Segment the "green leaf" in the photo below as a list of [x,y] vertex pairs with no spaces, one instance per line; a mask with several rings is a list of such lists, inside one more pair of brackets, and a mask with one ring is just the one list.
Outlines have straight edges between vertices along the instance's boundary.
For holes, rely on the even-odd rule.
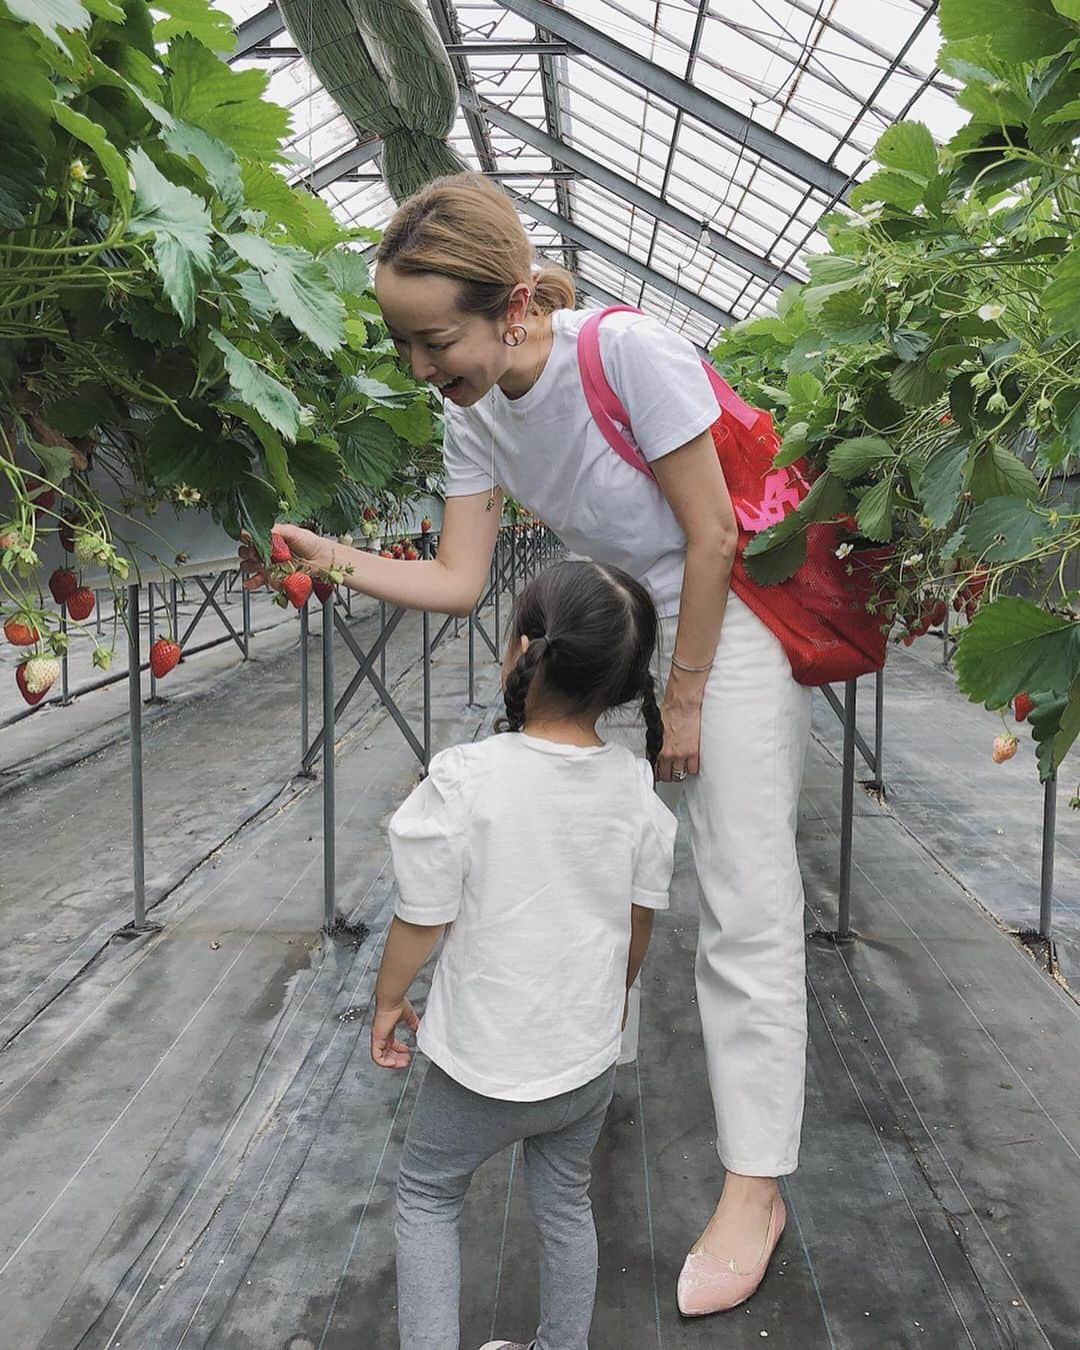
[[921,407],[932,403],[944,393],[948,383],[945,375],[930,369],[926,355],[914,361],[903,362],[895,368],[888,382],[889,391],[899,402],[909,407]]
[[856,344],[874,341],[881,336],[882,327],[881,320],[872,313],[868,315],[863,312],[865,299],[858,291],[846,290],[829,295],[821,305],[816,323],[820,333],[838,343]]
[[807,494],[796,511],[805,523],[831,521],[850,509],[848,493],[843,481],[828,471],[824,471],[816,478]]
[[877,542],[888,542],[892,536],[892,515],[896,493],[891,478],[875,484],[861,497],[856,512],[856,520],[860,532],[868,538]]
[[237,254],[260,272],[267,289],[279,311],[328,356],[344,342],[345,309],[341,299],[334,293],[325,267],[310,255],[292,247],[274,245],[256,234],[228,234],[227,241]]
[[91,15],[79,0],[5,0],[7,8],[14,17],[39,27],[51,41],[66,52],[67,48],[59,29],[78,31],[89,29],[91,22]]
[[834,254],[807,256],[805,261],[811,277],[811,288],[843,282],[856,282],[861,279],[864,271],[863,265],[857,260]]
[[225,364],[231,383],[239,398],[257,411],[264,420],[291,441],[295,439],[299,427],[300,405],[293,393],[254,361],[245,355],[219,331],[210,329],[209,336],[211,341],[225,357]]
[[1080,335],[1080,249],[1074,249],[1056,267],[1051,281],[1042,294],[1042,304],[1058,332],[1073,335]]
[[404,408],[375,408],[372,415],[383,420],[408,444],[417,447],[429,445],[435,440],[435,430],[433,416],[426,397],[415,400]]
[[873,151],[874,158],[886,168],[909,172],[927,180],[937,173],[937,148],[927,127],[920,122],[906,121],[895,124],[880,137]]
[[50,426],[65,436],[85,436],[102,424],[115,420],[119,415],[119,411],[108,389],[104,384],[90,382],[80,385],[74,394],[50,403],[43,412],[43,419]]
[[343,247],[335,249],[321,259],[334,286],[338,293],[357,297],[363,295],[371,283],[370,271],[362,254],[355,250]]
[[1057,11],[1067,18],[1080,23],[1080,0],[1050,0]]
[[209,184],[215,189],[227,206],[234,208],[243,200],[244,190],[237,159],[232,149],[203,129],[172,118],[171,124],[162,130],[162,139],[173,154],[185,160],[195,160],[203,171]]
[[889,335],[889,342],[897,356],[903,361],[912,362],[930,347],[931,339],[927,334],[917,330],[906,328],[898,328]]
[[1080,675],[1080,621],[1070,621],[1049,613],[1026,600],[1010,596],[1000,596],[990,604],[980,607],[971,624],[962,632],[953,661],[960,689],[973,701],[982,702],[990,709],[1004,707],[1016,694],[1026,689],[1069,691]]
[[1064,124],[1080,120],[1080,99],[1072,100],[1050,115],[1045,119],[1048,124]]
[[371,414],[352,419],[336,429],[342,454],[350,476],[363,485],[372,488],[383,488],[391,481],[400,464],[406,460],[406,453],[402,443],[395,431],[384,421]]
[[1038,744],[1038,758],[1040,769],[1040,777],[1044,782],[1059,768],[1080,733],[1080,679],[1073,686],[1068,699],[1055,697],[1048,701],[1048,716],[1043,714],[1042,699],[1036,700],[1036,706],[1030,716],[1034,738]]
[[339,451],[328,439],[299,441],[289,450],[289,472],[296,485],[297,495],[296,514],[299,519],[307,519],[332,501],[338,486],[345,478],[346,466]]
[[786,389],[791,401],[791,407],[813,407],[822,394],[822,384],[816,377],[807,372],[796,372],[790,374],[786,382]]
[[770,529],[754,536],[748,543],[744,552],[745,565],[752,580],[761,585],[777,584],[790,578],[804,564],[806,553],[806,539],[805,526],[796,513],[790,513],[784,520]]
[[167,42],[176,36],[189,34],[214,52],[230,53],[235,46],[235,36],[231,17],[222,11],[211,8],[204,0],[152,0],[152,8],[168,17],[155,23],[153,32],[156,42]]
[[46,160],[33,141],[20,131],[16,125],[4,119],[0,123],[0,229],[17,230],[23,225],[44,194],[46,178]]
[[165,292],[186,328],[194,322],[194,303],[197,290],[196,272],[210,272],[213,260],[210,238],[211,223],[208,210],[202,200],[186,189],[170,182],[159,171],[141,147],[137,147],[128,154],[135,180],[135,208],[127,231],[131,234],[152,233],[154,253]]
[[154,482],[162,486],[187,484],[198,489],[206,496],[214,498],[225,493],[241,481],[250,464],[250,452],[236,441],[223,438],[220,420],[210,408],[190,400],[181,400],[180,409],[195,426],[182,421],[171,409],[164,412],[152,426],[147,444],[147,464]]
[[930,354],[927,361],[928,369],[935,372],[951,370],[966,362],[979,359],[980,349],[974,345],[966,344],[951,344],[941,347],[935,348]]
[[57,123],[78,140],[89,147],[94,153],[106,174],[116,200],[126,215],[130,211],[132,198],[128,167],[122,156],[108,139],[101,125],[80,114],[65,103],[58,102],[53,105],[53,115]]
[[1017,561],[1033,550],[1037,541],[1053,534],[1054,528],[1047,515],[1035,509],[1024,500],[1015,496],[1005,496],[990,499],[977,508],[966,521],[963,528],[965,546],[970,552],[991,565]]
[[870,436],[851,438],[840,442],[829,451],[828,466],[830,471],[845,481],[858,477],[896,458],[894,451],[884,438]]
[[251,429],[259,440],[266,474],[279,497],[285,499],[292,508],[296,505],[297,490],[289,470],[288,453],[277,430],[255,411],[251,405],[232,400],[226,400],[215,405],[219,413],[235,417]]
[[919,485],[919,495],[925,512],[935,529],[943,529],[954,516],[958,507],[964,472],[969,452],[969,445],[965,442],[950,444],[935,452],[928,461],[922,473]]
[[170,86],[170,110],[177,118],[189,123],[228,145],[242,158],[271,161],[281,158],[281,142],[289,131],[290,119],[287,110],[264,99],[267,77],[261,69],[237,70],[221,60],[193,37],[181,37],[170,46],[167,59],[173,76]]
[[1049,0],[941,0],[938,23],[947,42],[973,38],[983,39],[995,56],[1008,63],[1028,62],[1060,52],[1077,34],[1057,12]]
[[996,443],[989,447],[984,447],[977,451],[970,468],[969,487],[974,501],[979,504],[996,497],[1013,496],[1031,500],[1039,496],[1039,485],[1034,473],[1014,454],[1002,445]]
[[859,210],[868,205],[879,202],[909,212],[922,203],[926,189],[925,184],[901,172],[889,170],[879,170],[857,186],[850,194],[849,202],[853,209]]
[[786,428],[781,445],[773,461],[774,468],[786,467],[800,460],[807,454],[809,447],[806,439],[809,428],[807,421],[797,421]]

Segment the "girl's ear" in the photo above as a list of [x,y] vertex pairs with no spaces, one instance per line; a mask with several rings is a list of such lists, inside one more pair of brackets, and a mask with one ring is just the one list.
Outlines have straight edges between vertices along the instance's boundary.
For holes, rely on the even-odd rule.
[[519,656],[523,656],[528,650],[530,645],[530,638],[526,635],[523,634],[520,639],[521,648]]
[[526,283],[519,283],[513,290],[507,303],[506,320],[508,324],[521,323],[527,315],[529,302],[531,295],[531,289]]

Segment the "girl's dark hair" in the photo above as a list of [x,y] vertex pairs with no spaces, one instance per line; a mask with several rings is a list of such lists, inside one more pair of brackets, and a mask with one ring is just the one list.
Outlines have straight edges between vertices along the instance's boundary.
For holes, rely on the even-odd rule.
[[647,733],[646,752],[654,771],[663,742],[663,726],[650,667],[658,639],[658,618],[649,592],[638,581],[618,568],[586,561],[557,562],[533,579],[517,598],[511,622],[511,642],[515,644],[525,635],[530,643],[507,676],[505,691],[506,720],[498,725],[499,730],[520,731],[525,727],[527,702],[531,693],[534,701],[566,713],[601,713],[640,698]]

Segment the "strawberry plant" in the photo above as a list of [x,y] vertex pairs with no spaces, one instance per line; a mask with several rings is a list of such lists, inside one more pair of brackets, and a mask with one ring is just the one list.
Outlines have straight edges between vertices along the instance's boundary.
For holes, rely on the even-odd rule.
[[43,611],[42,559],[51,535],[73,556],[77,593],[84,568],[122,585],[133,567],[167,568],[175,562],[175,543],[140,558],[125,532],[134,512],[150,517],[164,505],[209,513],[233,536],[245,529],[266,551],[273,519],[298,520],[335,535],[352,528],[373,498],[416,496],[438,464],[438,426],[431,395],[398,369],[357,243],[373,240],[372,231],[341,226],[320,198],[288,183],[289,113],[263,99],[266,75],[232,68],[218,55],[234,45],[230,19],[204,0],[66,0],[43,6],[21,1],[0,7],[0,102],[0,615],[25,614],[55,653],[62,644],[55,614]]
[[761,582],[781,581],[802,562],[806,524],[815,519],[843,522],[842,558],[866,543],[894,545],[893,559],[881,577],[881,594],[894,593],[900,635],[924,632],[949,599],[971,620],[960,632],[955,665],[960,688],[972,699],[1000,709],[1025,692],[1041,777],[1055,773],[1080,730],[1080,507],[1073,482],[1080,460],[1080,160],[1080,10],[1073,0],[995,0],[988,15],[986,0],[940,0],[941,68],[959,83],[957,102],[970,118],[943,148],[918,121],[888,129],[875,147],[876,171],[821,223],[830,250],[808,259],[810,282],[785,290],[775,314],[726,331],[712,355],[718,367],[746,398],[773,411],[783,436],[778,466],[805,457],[818,476],[804,505],[747,547],[748,567]]

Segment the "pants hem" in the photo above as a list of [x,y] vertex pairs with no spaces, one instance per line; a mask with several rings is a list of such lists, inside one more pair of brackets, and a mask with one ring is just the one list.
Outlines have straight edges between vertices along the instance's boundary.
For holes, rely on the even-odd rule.
[[785,1160],[778,1163],[774,1160],[732,1158],[725,1155],[718,1145],[718,1156],[725,1171],[747,1176],[777,1178],[793,1174],[798,1169],[798,1160]]

